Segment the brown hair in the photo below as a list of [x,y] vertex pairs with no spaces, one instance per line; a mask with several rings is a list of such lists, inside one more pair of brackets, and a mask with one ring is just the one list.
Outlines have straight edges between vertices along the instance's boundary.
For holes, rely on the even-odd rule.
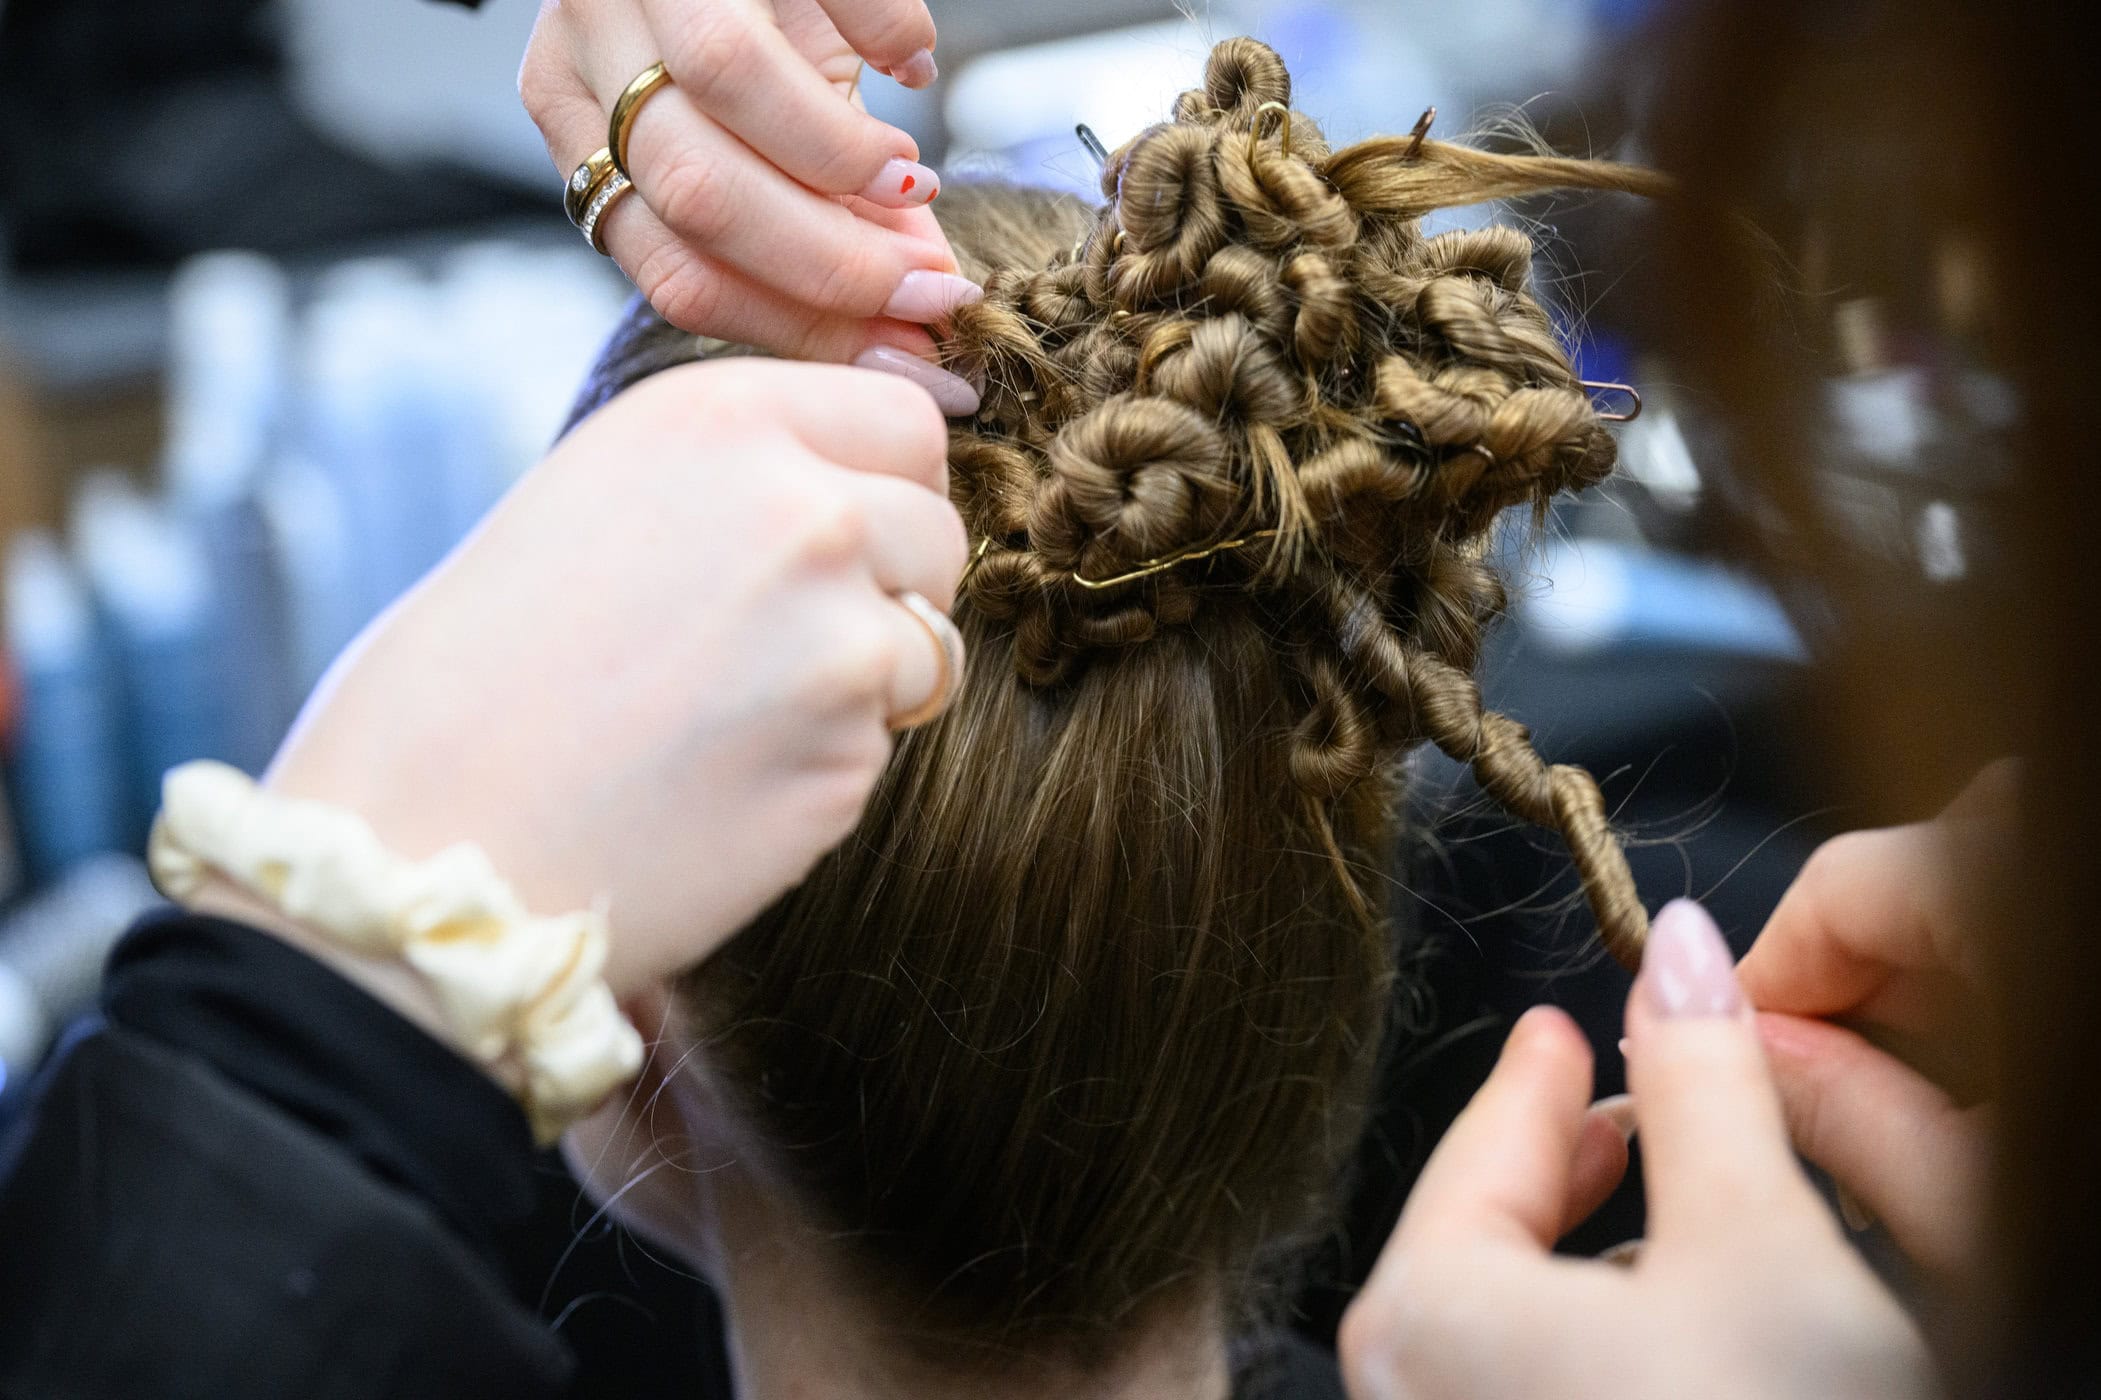
[[1108,161],[1099,211],[1051,196],[951,191],[943,220],[987,294],[947,328],[945,358],[985,386],[981,411],[951,434],[952,490],[980,553],[955,606],[971,650],[967,686],[944,719],[903,737],[857,831],[797,889],[682,983],[713,1076],[811,1210],[836,1229],[904,1333],[1100,1360],[1152,1305],[1247,1301],[1246,1281],[1326,1222],[1338,1171],[1354,1145],[1395,968],[1383,888],[1395,831],[1397,760],[1425,740],[1470,765],[1491,796],[1567,837],[1607,943],[1631,961],[1645,920],[1589,776],[1541,761],[1520,724],[1484,710],[1471,671],[1504,590],[1484,555],[1497,516],[1602,480],[1615,453],[1547,315],[1529,292],[1530,241],[1504,227],[1424,238],[1417,220],[1432,209],[1562,185],[1648,191],[1657,179],[1624,167],[1378,138],[1332,154],[1291,97],[1285,66],[1267,47],[1239,38],[1213,51],[1203,86]]

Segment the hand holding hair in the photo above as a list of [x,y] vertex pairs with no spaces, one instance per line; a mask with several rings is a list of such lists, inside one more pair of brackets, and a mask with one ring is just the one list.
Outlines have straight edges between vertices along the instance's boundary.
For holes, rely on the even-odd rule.
[[615,257],[664,318],[686,330],[801,358],[860,362],[925,383],[952,415],[976,407],[969,384],[933,366],[925,330],[979,290],[957,274],[951,249],[927,209],[940,187],[909,135],[867,115],[854,99],[864,64],[916,88],[936,78],[934,24],[920,0],[550,0],[543,7],[520,75],[521,94],[569,188],[569,209],[598,249]]
[[1976,1265],[1987,1159],[1990,1105],[1974,1102],[1990,1078],[1988,1008],[1978,970],[1990,921],[2009,907],[1997,873],[2019,869],[2019,768],[2003,760],[1984,769],[1936,819],[1892,829],[1846,833],[1820,846],[1792,885],[1738,970],[1747,994],[1761,1012],[1759,1023],[1796,1146],[1887,1227],[1896,1244],[1929,1271],[1945,1279]]
[[1632,1266],[1554,1257],[1553,1243],[1602,1201],[1626,1166],[1626,1145],[1601,1112],[1586,1112],[1591,1090],[1590,1048],[1563,1012],[1538,1007],[1519,1020],[1491,1077],[1434,1153],[1373,1276],[1345,1318],[1340,1347],[1355,1400],[1553,1397],[1911,1397],[1935,1394],[1931,1365],[1916,1329],[1846,1241],[1790,1152],[1784,1112],[1725,943],[1701,908],[1682,900],[1657,915],[1644,968],[1627,1002],[1628,1068],[1649,1187],[1649,1234]]
[[[959,521],[944,496],[943,421],[927,395],[895,378],[849,369],[748,360],[672,371],[630,391],[583,424],[514,490],[475,536],[352,646],[316,694],[265,780],[270,792],[330,804],[362,817],[389,853],[419,861],[459,842],[477,844],[528,910],[544,916],[604,907],[612,931],[605,979],[623,1000],[709,953],[850,830],[891,749],[893,720],[936,701],[961,661],[945,617],[965,557]],[[932,622],[898,602],[906,590],[932,601]]]

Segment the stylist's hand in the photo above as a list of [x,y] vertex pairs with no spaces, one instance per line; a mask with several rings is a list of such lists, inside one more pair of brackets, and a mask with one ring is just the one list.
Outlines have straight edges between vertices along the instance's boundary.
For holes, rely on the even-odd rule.
[[1899,1247],[1937,1277],[1954,1277],[1975,1264],[1987,1150],[1988,1106],[1963,1107],[1926,1072],[1979,1087],[1988,1080],[1989,1006],[1977,975],[1996,877],[2018,867],[2018,769],[2011,761],[1987,767],[1935,820],[1897,828],[1847,833],[1818,848],[1738,968],[1744,991],[1761,1013],[1760,1026],[1796,1145],[1884,1224]]
[[918,359],[932,344],[922,329],[980,290],[956,274],[954,256],[927,207],[940,186],[907,134],[870,116],[850,96],[862,61],[916,88],[934,81],[934,24],[922,0],[545,0],[520,75],[521,94],[563,178],[607,142],[608,117],[624,87],[655,62],[663,61],[674,80],[641,106],[627,151],[638,197],[624,197],[606,214],[606,245],[662,316],[682,328],[794,357],[866,363],[923,378],[953,415],[976,405],[970,386]]
[[318,692],[265,781],[275,790],[344,806],[367,818],[388,848],[418,859],[460,840],[480,843],[531,909],[558,914],[608,899],[612,936],[608,982],[625,998],[706,955],[795,881],[854,825],[892,747],[886,720],[931,698],[943,664],[931,633],[891,595],[913,589],[946,611],[964,565],[964,531],[945,494],[946,425],[928,396],[897,378],[857,370],[748,359],[679,368],[642,382],[586,421],[514,490],[477,534],[361,639]]
[[1753,1017],[1734,980],[1727,947],[1699,907],[1681,902],[1660,912],[1627,1012],[1628,1072],[1644,1153],[1650,1233],[1632,1267],[1553,1256],[1554,1241],[1601,1202],[1625,1167],[1625,1146],[1600,1113],[1588,1113],[1592,1062],[1586,1040],[1562,1012],[1538,1008],[1519,1021],[1492,1076],[1434,1153],[1373,1276],[1344,1321],[1341,1352],[1355,1400],[1455,1400],[1478,1397],[1752,1400],[1908,1397],[1931,1393],[1930,1368],[1915,1329],[1853,1251],[1795,1161]]

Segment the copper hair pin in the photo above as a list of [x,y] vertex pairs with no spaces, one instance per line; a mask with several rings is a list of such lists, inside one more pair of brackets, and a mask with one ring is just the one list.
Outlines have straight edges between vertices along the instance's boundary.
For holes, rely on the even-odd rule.
[[1433,105],[1426,108],[1410,133],[1410,144],[1403,154],[1402,159],[1412,161],[1418,157],[1437,114],[1437,108]]
[[1599,420],[1609,422],[1625,422],[1632,421],[1640,416],[1643,406],[1641,396],[1635,387],[1626,383],[1606,381],[1579,381],[1579,385],[1592,393],[1607,391],[1624,395],[1629,401],[1629,408],[1623,412],[1598,412]]

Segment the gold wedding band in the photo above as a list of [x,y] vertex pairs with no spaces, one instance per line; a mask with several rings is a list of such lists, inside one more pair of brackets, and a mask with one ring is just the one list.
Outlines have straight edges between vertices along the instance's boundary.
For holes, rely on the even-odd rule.
[[632,178],[627,148],[632,129],[644,103],[663,87],[671,83],[671,78],[664,64],[658,61],[630,82],[617,99],[610,116],[608,148],[615,166],[619,172]]
[[894,597],[927,631],[939,654],[939,669],[935,686],[928,699],[904,714],[891,717],[887,726],[895,733],[924,725],[945,712],[959,690],[964,672],[964,654],[961,636],[954,623],[921,594],[910,590],[901,590]]
[[596,194],[616,172],[610,148],[600,148],[579,165],[571,175],[564,191],[564,209],[571,223],[580,229],[583,225],[586,212]]

